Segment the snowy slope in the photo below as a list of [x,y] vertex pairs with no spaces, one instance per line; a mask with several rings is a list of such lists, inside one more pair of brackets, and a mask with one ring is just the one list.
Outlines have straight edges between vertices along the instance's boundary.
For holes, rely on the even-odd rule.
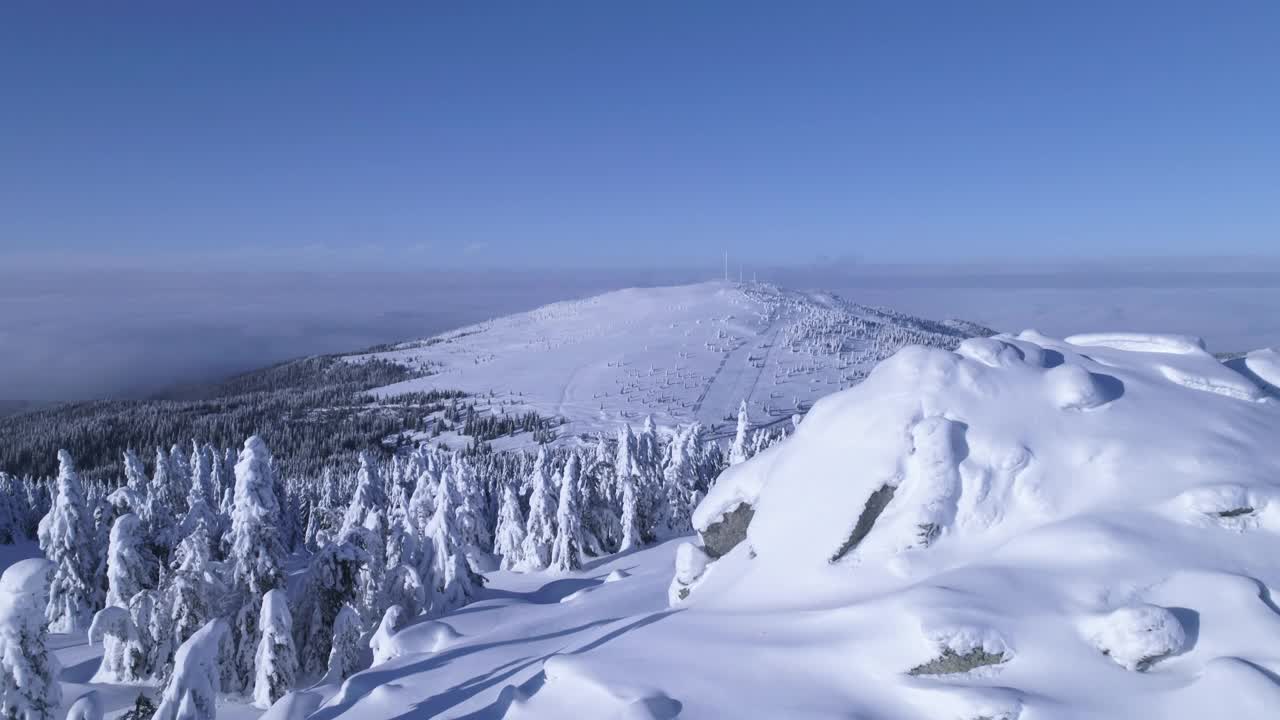
[[[1280,405],[1265,388],[1218,362],[1194,338],[1125,334],[1078,336],[1067,342],[1028,334],[967,341],[955,352],[911,347],[879,366],[866,382],[819,402],[790,440],[724,474],[694,519],[711,534],[745,501],[755,510],[742,543],[704,567],[697,553],[667,545],[611,559],[584,573],[560,578],[499,574],[491,598],[444,620],[457,635],[423,623],[403,631],[403,657],[351,679],[314,717],[324,719],[414,716],[484,718],[963,718],[1271,718],[1280,703],[1280,443]],[[675,569],[688,594],[665,607],[661,584]],[[627,568],[632,577],[604,584],[607,570]]]
[[747,399],[752,423],[758,426],[783,421],[818,398],[858,382],[874,364],[907,343],[953,348],[963,338],[992,332],[969,323],[938,323],[853,304],[831,295],[790,291],[767,285],[714,282],[687,286],[622,290],[579,301],[562,302],[398,346],[387,351],[348,357],[353,362],[379,357],[432,375],[378,389],[375,393],[392,401],[397,394],[435,389],[457,389],[485,397],[488,406],[518,413],[530,410],[569,421],[560,436],[601,431],[614,432],[621,423],[652,415],[661,426],[700,420],[707,428],[725,427],[735,418],[740,401]]

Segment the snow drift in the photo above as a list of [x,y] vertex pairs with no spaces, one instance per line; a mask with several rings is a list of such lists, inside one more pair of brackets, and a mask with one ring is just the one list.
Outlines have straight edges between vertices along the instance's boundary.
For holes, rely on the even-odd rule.
[[[839,681],[818,672],[807,690],[851,695],[853,706],[884,717],[1199,717],[1265,717],[1280,706],[1280,613],[1271,597],[1280,579],[1280,404],[1248,377],[1220,363],[1195,338],[1126,334],[1078,336],[1065,343],[1029,333],[964,341],[956,351],[910,346],[883,363],[862,384],[819,401],[789,441],[725,473],[695,513],[694,524],[723,556],[707,564],[697,547],[680,551],[671,595],[684,620],[753,617],[782,648],[776,662],[822,663],[835,652],[844,668]],[[725,528],[745,513],[750,520],[734,533],[732,550],[724,549]],[[1270,355],[1254,354],[1251,366],[1265,372]]]

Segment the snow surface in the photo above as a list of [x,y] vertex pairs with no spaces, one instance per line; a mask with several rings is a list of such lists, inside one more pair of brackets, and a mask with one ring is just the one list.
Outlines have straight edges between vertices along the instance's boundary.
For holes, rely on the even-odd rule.
[[[963,338],[991,331],[962,322],[939,323],[854,304],[829,294],[790,291],[768,285],[713,282],[686,286],[621,290],[582,300],[557,303],[369,354],[348,356],[349,362],[384,359],[430,375],[373,391],[390,403],[398,394],[435,389],[460,390],[486,398],[488,405],[514,414],[528,411],[569,421],[558,432],[561,438],[582,433],[615,433],[622,422],[636,423],[649,414],[664,427],[696,421],[721,435],[732,432],[739,403],[746,398],[752,423],[756,427],[784,421],[819,398],[858,382],[874,364],[908,342],[953,347]],[[494,444],[500,449],[533,442],[527,435],[518,441]],[[455,440],[448,432],[439,440]]]
[[[744,541],[718,560],[700,556],[687,538],[595,561],[582,571],[561,574],[492,572],[478,602],[434,620],[419,619],[384,638],[390,660],[336,683],[301,689],[267,712],[273,717],[323,720],[385,718],[839,718],[1055,720],[1069,718],[1272,718],[1280,704],[1280,501],[1280,402],[1205,351],[1173,352],[1152,341],[1070,343],[1029,332],[967,342],[954,351],[911,346],[880,365],[860,385],[818,401],[790,439],[725,472],[694,515],[701,529],[745,502],[755,510]],[[89,649],[61,645],[65,697],[80,697],[96,664]],[[109,717],[133,696],[111,687],[102,694]],[[253,709],[227,700],[218,717],[252,717]],[[676,576],[691,590],[685,598],[667,596]]]

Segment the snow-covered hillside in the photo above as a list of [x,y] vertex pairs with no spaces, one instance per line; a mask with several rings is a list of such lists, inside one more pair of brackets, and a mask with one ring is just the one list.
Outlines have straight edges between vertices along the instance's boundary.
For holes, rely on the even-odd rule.
[[[793,438],[726,472],[697,512],[700,539],[676,549],[673,543],[623,556],[559,580],[499,574],[502,590],[453,617],[408,627],[397,638],[397,658],[327,691],[315,718],[396,717],[419,711],[434,717],[515,718],[987,718],[1269,718],[1280,705],[1280,561],[1280,408],[1274,386],[1252,382],[1216,360],[1193,338],[1127,334],[1077,336],[1066,342],[1028,333],[965,341],[955,352],[913,346],[881,364],[864,384],[818,402]],[[1248,366],[1265,370],[1271,354],[1261,353]],[[674,574],[667,597],[660,584]]]
[[375,393],[393,402],[396,395],[431,390],[461,390],[481,397],[494,412],[520,413],[530,411],[567,421],[559,436],[614,431],[621,424],[651,415],[661,426],[698,421],[713,432],[732,427],[740,402],[746,399],[751,422],[758,427],[786,420],[821,397],[859,382],[874,364],[908,343],[953,348],[964,338],[992,333],[986,328],[960,321],[936,322],[854,304],[828,294],[789,291],[768,285],[713,282],[687,286],[622,290],[578,301],[563,302],[348,359],[357,362],[377,358],[433,374],[378,389]]

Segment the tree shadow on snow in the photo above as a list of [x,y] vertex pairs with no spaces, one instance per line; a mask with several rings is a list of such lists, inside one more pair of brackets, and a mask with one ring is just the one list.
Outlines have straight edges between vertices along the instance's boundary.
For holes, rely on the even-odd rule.
[[584,578],[564,578],[551,581],[530,592],[524,592],[486,588],[480,596],[480,600],[491,599],[514,599],[537,605],[549,604],[557,604],[564,598],[580,590],[601,584],[602,579]]
[[[500,681],[511,677],[523,670],[558,654],[575,655],[591,651],[629,632],[655,623],[680,610],[666,610],[649,615],[609,632],[582,646],[564,653],[552,653],[530,660],[519,667],[477,687],[475,678],[430,698],[416,706],[414,713],[408,713],[392,720],[408,720],[410,716],[421,717],[418,712],[427,711],[427,718],[451,708]],[[527,698],[536,694],[546,683],[545,671],[540,670],[518,687],[506,686],[493,703],[470,713],[458,716],[458,720],[499,720],[505,717],[512,703],[519,697]],[[647,705],[656,703],[660,706],[651,709],[655,717],[676,717],[681,707],[679,702],[666,697],[641,699]],[[481,678],[487,679],[493,675],[492,671]]]
[[[448,649],[415,662],[395,667],[382,669],[376,667],[357,673],[346,680],[334,698],[340,702],[321,708],[310,716],[308,720],[330,720],[345,712],[378,687],[410,675],[437,669],[465,656],[499,647],[510,646],[571,635],[591,628],[612,624],[622,618],[612,617],[544,634]],[[479,684],[473,684],[474,678],[440,695],[447,695],[451,693],[458,696],[456,700],[445,707],[450,707],[517,672],[519,668]]]

